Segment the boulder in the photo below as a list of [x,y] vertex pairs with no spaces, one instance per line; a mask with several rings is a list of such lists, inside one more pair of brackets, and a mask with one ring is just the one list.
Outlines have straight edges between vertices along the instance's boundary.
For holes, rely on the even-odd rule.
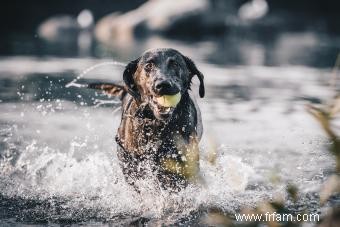
[[77,17],[74,17],[70,15],[57,15],[53,16],[42,22],[39,26],[37,30],[39,37],[47,41],[52,42],[68,42],[77,40],[79,35],[82,31],[90,29],[93,24],[94,19],[91,11],[85,9],[81,11]]
[[40,24],[37,31],[40,38],[51,42],[62,41],[66,41],[72,39],[76,36],[77,36],[80,30],[80,27],[77,22],[76,18],[73,17],[68,15],[58,15],[60,16],[55,16],[48,19]]
[[136,38],[141,38],[153,34],[160,34],[170,36],[192,35],[200,33],[204,33],[209,29],[211,29],[217,26],[224,26],[224,18],[216,20],[216,16],[210,13],[210,0],[183,0],[174,2],[173,0],[150,0],[138,8],[123,14],[114,13],[104,17],[96,23],[95,34],[97,39],[103,42],[108,43],[113,40],[123,43],[127,43]]

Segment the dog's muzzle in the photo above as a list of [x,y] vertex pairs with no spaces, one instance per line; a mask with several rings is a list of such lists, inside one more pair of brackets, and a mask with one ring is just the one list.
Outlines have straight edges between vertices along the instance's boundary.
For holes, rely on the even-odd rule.
[[159,96],[166,95],[173,95],[177,94],[180,91],[178,87],[170,80],[157,80],[154,84],[153,89],[155,93]]
[[152,88],[154,94],[150,96],[148,101],[151,108],[156,118],[160,120],[166,120],[170,119],[176,107],[180,100],[181,96],[180,89],[170,80],[163,80],[157,79],[159,80],[156,80]]

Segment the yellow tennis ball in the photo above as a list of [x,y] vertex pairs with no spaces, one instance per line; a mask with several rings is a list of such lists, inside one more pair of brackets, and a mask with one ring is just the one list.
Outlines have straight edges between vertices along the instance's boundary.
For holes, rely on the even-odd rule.
[[158,104],[164,107],[174,107],[180,102],[181,96],[180,92],[174,95],[164,95],[160,97],[157,98],[157,100]]

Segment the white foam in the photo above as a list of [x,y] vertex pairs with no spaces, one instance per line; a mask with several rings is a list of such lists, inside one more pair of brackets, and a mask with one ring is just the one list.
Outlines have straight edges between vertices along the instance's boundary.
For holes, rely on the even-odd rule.
[[[237,207],[237,199],[235,200],[237,193],[244,193],[252,169],[242,162],[240,158],[232,156],[223,156],[218,158],[214,166],[205,160],[201,160],[201,172],[204,184],[190,186],[177,194],[172,193],[162,190],[156,182],[151,178],[141,182],[142,187],[141,194],[137,194],[132,187],[126,184],[114,151],[110,151],[113,147],[109,146],[104,151],[102,147],[93,146],[98,143],[96,136],[88,137],[80,136],[69,141],[68,150],[62,150],[41,144],[38,140],[33,140],[22,148],[21,154],[14,165],[7,163],[10,168],[3,168],[2,181],[7,181],[4,191],[8,196],[19,195],[25,197],[44,199],[53,196],[68,199],[67,206],[75,208],[83,206],[89,209],[93,208],[107,210],[107,218],[120,214],[141,215],[152,219],[176,216],[176,218],[187,215],[192,211],[198,210],[202,206],[218,206],[227,210],[231,210]],[[87,132],[97,134],[93,128]]]

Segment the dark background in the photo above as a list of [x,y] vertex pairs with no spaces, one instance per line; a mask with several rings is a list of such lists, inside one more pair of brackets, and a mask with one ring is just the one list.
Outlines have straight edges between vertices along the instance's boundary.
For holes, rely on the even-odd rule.
[[[34,32],[38,24],[52,15],[63,14],[77,15],[82,9],[89,8],[93,13],[96,20],[105,15],[116,11],[125,12],[137,7],[147,1],[143,0],[75,0],[71,1],[67,0],[53,1],[35,0],[31,1],[11,0],[1,0],[0,17],[0,23],[3,35],[7,35],[12,32]],[[340,32],[339,22],[340,16],[340,2],[333,0],[301,0],[297,1],[277,0],[269,0],[270,14],[286,14],[289,20],[291,15],[297,24],[304,24],[312,26],[315,21],[319,21],[323,22],[329,32]],[[243,4],[246,0],[235,1],[236,6]]]
[[[339,52],[340,16],[340,1],[328,0],[301,0],[297,1],[277,0],[267,0],[269,7],[269,14],[247,26],[243,27],[227,20],[225,26],[219,31],[208,32],[209,38],[196,33],[202,32],[204,36],[207,34],[206,30],[201,30],[199,26],[191,26],[187,29],[185,24],[184,34],[182,38],[179,33],[171,37],[166,37],[172,39],[188,39],[187,43],[195,45],[197,41],[208,40],[217,45],[218,53],[216,51],[206,58],[209,62],[220,64],[243,64],[243,60],[238,59],[239,52],[230,48],[237,46],[242,46],[242,40],[258,44],[272,52],[283,33],[312,33],[319,38],[317,45],[309,49],[308,43],[306,48],[310,52],[306,52],[305,56],[292,59],[288,63],[312,65],[319,67],[330,67],[334,64],[334,60]],[[5,0],[1,2],[0,15],[1,34],[0,39],[0,56],[24,55],[43,56],[78,56],[77,47],[73,42],[66,45],[54,45],[40,40],[37,34],[37,29],[40,24],[50,18],[57,15],[68,15],[76,17],[83,9],[89,9],[93,14],[95,22],[107,15],[114,12],[127,12],[136,8],[146,2],[145,0],[73,0],[48,1],[38,0],[29,1],[11,0]],[[216,7],[216,11],[227,17],[229,15],[237,15],[237,10],[248,0],[229,0],[227,6],[232,5],[233,9]],[[108,54],[91,51],[89,56],[96,57],[106,57],[115,55],[115,49]],[[272,62],[273,57],[268,57],[267,65],[277,65],[281,63],[281,58]],[[289,49],[294,50],[295,41],[289,41],[291,46],[281,48],[285,50]],[[210,0],[211,5],[221,5],[222,0]],[[132,53],[125,58],[133,57]],[[96,40],[94,44],[98,46]],[[110,49],[105,46],[105,50]]]

